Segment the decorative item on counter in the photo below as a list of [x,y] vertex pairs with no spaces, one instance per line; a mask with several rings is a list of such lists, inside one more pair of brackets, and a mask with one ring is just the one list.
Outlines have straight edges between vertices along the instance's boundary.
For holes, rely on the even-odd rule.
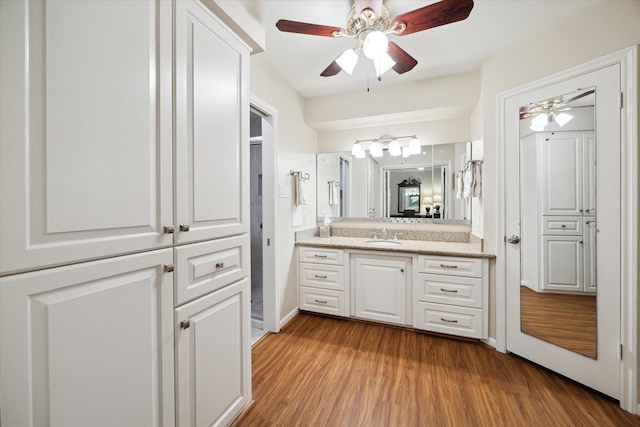
[[319,226],[319,237],[327,238],[330,237],[330,222],[331,222],[328,216],[325,216],[324,223],[324,225]]

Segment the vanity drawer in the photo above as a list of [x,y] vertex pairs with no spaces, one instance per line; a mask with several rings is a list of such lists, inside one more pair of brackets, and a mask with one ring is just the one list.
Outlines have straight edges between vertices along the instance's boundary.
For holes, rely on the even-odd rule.
[[446,275],[470,277],[482,277],[482,259],[478,258],[448,257],[425,255],[420,255],[418,258],[418,273],[442,274]]
[[440,274],[425,274],[418,274],[418,282],[416,285],[417,298],[419,301],[430,302],[477,308],[482,308],[483,283],[482,279],[478,278],[448,276]]
[[549,216],[545,216],[541,218],[543,223],[542,226],[543,234],[560,235],[583,235],[583,217],[571,217]]
[[341,291],[337,291],[299,286],[299,302],[300,310],[310,311],[320,313],[345,317],[349,316],[346,310],[347,305],[345,299],[345,293]]
[[336,290],[344,290],[344,267],[341,265],[331,265],[312,263],[299,263],[299,282],[300,286],[306,286]]
[[308,262],[330,264],[344,264],[344,251],[341,249],[324,248],[314,247],[307,247],[301,246],[299,249],[299,262]]
[[480,339],[485,338],[483,330],[482,319],[482,310],[477,308],[462,307],[422,302],[418,302],[417,307],[418,311],[416,328],[429,331],[460,336],[470,338],[476,338]]
[[175,249],[175,305],[177,306],[233,283],[248,275],[249,261],[249,253],[248,240],[245,235],[181,246]]

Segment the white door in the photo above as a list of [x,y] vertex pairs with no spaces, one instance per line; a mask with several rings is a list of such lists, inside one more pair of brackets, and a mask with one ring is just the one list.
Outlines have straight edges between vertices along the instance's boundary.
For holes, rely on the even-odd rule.
[[[521,236],[521,230],[532,226],[531,222],[540,221],[540,212],[521,212],[521,202],[536,197],[534,192],[521,190],[520,181],[521,169],[535,161],[530,155],[520,156],[521,125],[518,120],[521,107],[559,96],[590,88],[595,89],[595,152],[597,159],[597,169],[595,173],[597,224],[595,255],[597,265],[590,267],[597,277],[595,352],[595,358],[588,357],[532,335],[521,332],[521,304],[526,293],[521,291],[521,261],[537,256],[535,249],[528,250],[534,235],[522,235],[523,241],[518,243],[516,238],[508,238],[512,243],[506,243],[507,317],[507,350],[615,398],[620,397],[620,363],[618,356],[620,337],[620,292],[621,282],[620,223],[621,156],[619,95],[620,89],[620,66],[615,64],[574,78],[505,98],[505,177],[506,235]],[[564,185],[563,180],[575,180],[574,165],[568,167],[568,177],[558,176],[554,185]],[[550,322],[547,326],[554,328],[555,314],[542,315],[538,312],[533,318]],[[577,265],[567,265],[571,275],[582,275]],[[589,107],[579,107],[570,112],[579,118],[580,110]],[[562,265],[556,264],[554,268],[562,271]],[[548,298],[548,293],[537,293]]]
[[175,84],[176,146],[175,153],[176,235],[175,242],[179,244],[249,232],[249,210],[246,205],[249,201],[249,175],[242,165],[249,165],[249,109],[248,86],[248,48],[210,12],[198,1],[177,1],[175,5]]
[[408,278],[410,274],[407,270],[408,261],[404,259],[385,258],[381,257],[358,255],[355,259],[355,317],[396,324],[405,325],[410,318],[407,314],[407,288]]
[[124,2],[66,2],[12,1],[2,2],[0,17],[0,71],[1,79],[0,117],[0,274],[11,273],[172,245],[172,236],[163,233],[163,226],[172,223],[172,181],[171,12],[171,3],[146,1]]
[[3,349],[0,364],[2,383],[0,398],[1,413],[0,424],[7,426],[168,426],[174,424],[174,374],[172,274],[164,271],[164,265],[172,262],[172,249],[154,251],[11,276],[0,279],[0,345]]
[[250,343],[250,291],[247,278],[186,304],[175,310],[176,324],[176,368],[177,392],[176,396],[177,418],[179,426],[217,426],[228,425],[250,401],[251,393]]

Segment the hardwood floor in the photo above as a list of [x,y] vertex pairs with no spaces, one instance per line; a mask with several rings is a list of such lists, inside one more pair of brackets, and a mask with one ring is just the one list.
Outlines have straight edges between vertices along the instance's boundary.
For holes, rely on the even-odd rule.
[[367,426],[463,426],[640,426],[640,418],[620,410],[618,404],[517,357],[500,353],[482,344],[429,335],[411,330],[299,313],[279,334],[266,336],[253,347],[253,404],[234,422],[233,426]]

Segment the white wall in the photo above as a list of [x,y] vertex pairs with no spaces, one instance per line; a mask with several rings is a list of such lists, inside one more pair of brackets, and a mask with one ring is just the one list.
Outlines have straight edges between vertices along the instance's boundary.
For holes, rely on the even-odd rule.
[[[258,54],[251,57],[251,77],[250,86],[251,94],[277,110],[275,127],[276,161],[276,192],[282,184],[290,192],[287,198],[278,197],[276,204],[276,284],[280,307],[279,319],[283,319],[297,308],[297,283],[294,251],[295,231],[315,226],[316,214],[316,163],[317,141],[316,132],[305,124],[302,114],[303,99],[284,81],[267,66]],[[308,204],[302,208],[306,215],[305,223],[298,227],[292,227],[293,213],[293,178],[290,174],[290,169],[309,173],[311,178],[306,184],[306,197]]]

